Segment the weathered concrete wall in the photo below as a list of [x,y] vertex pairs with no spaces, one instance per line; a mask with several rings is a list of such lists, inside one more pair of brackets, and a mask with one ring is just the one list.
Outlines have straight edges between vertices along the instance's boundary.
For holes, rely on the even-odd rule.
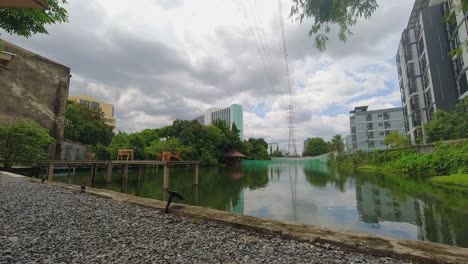
[[60,150],[61,148],[60,156],[60,160],[68,160],[72,161],[79,160],[84,160],[89,158],[89,149],[86,145],[79,143],[66,140],[67,141],[64,141],[60,142]]
[[[5,51],[16,55],[9,65],[7,70],[0,70],[0,124],[8,122],[18,118],[23,118],[31,120],[48,129],[53,137],[59,142],[64,139],[64,134],[66,103],[69,91],[70,76],[70,68],[57,63],[26,50],[4,40],[0,40],[1,45],[5,48]],[[60,158],[60,145],[58,144],[49,148],[49,158],[56,159]]]

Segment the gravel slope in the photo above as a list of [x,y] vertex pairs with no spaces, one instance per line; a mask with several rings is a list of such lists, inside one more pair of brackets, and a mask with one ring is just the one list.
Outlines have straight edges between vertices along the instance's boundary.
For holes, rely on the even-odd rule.
[[403,263],[397,260],[341,251],[327,245],[313,245],[269,235],[262,235],[212,222],[163,214],[157,211],[114,201],[30,181],[24,178],[15,178],[0,174],[0,263],[30,263],[34,262],[45,263]]

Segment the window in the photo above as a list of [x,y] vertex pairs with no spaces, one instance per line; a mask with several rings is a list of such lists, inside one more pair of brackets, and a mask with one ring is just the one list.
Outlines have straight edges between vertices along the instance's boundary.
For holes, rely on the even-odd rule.
[[383,123],[381,122],[377,124],[379,125],[377,126],[382,127],[383,125]]
[[384,136],[385,134],[383,131],[379,133],[380,136]]
[[389,122],[385,122],[384,125],[385,125],[385,129],[387,129],[391,128],[391,123]]
[[384,141],[380,141],[381,146],[382,145],[385,145]]
[[385,135],[390,135],[391,133],[391,131],[385,131]]
[[370,141],[369,144],[369,148],[375,148],[375,142],[374,141]]
[[383,117],[383,114],[378,114],[378,117],[381,118]]
[[367,129],[369,130],[373,130],[373,124],[371,123],[369,124],[367,124]]
[[80,104],[85,106],[90,107],[90,101],[84,100],[81,99],[80,102]]
[[90,107],[93,109],[100,109],[100,104],[96,102],[90,102]]
[[372,115],[371,114],[367,114],[366,120],[369,121],[373,120],[372,119]]
[[368,134],[368,138],[371,139],[375,138],[374,137],[374,133],[373,132],[369,132]]

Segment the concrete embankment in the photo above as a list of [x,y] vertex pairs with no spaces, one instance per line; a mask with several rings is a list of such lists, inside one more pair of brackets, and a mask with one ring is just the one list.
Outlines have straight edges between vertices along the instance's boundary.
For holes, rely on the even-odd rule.
[[34,261],[45,262],[77,262],[136,263],[140,262],[181,263],[270,263],[407,263],[411,261],[430,263],[468,263],[468,249],[419,241],[398,240],[363,234],[339,232],[312,226],[294,224],[238,215],[206,208],[175,204],[170,214],[163,214],[164,202],[106,190],[87,188],[86,194],[79,194],[79,186],[68,185],[54,182],[44,184],[25,177],[11,177],[4,173],[0,177],[0,263],[10,263]]

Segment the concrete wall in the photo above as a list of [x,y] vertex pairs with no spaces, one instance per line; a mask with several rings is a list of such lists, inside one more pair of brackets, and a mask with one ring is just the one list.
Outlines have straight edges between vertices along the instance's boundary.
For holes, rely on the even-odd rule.
[[[66,102],[68,97],[70,78],[70,68],[62,65],[5,41],[0,40],[0,44],[4,47],[6,52],[12,53],[16,55],[9,65],[7,70],[0,70],[0,124],[13,121],[18,118],[23,118],[31,120],[48,129],[50,133],[58,142],[63,141],[64,137]],[[58,159],[60,156],[60,143],[57,146],[49,148],[49,159]]]
[[72,160],[70,161],[78,160],[82,160],[89,159],[90,152],[88,146],[87,146],[83,144],[66,140],[61,142],[61,147],[60,160]]

